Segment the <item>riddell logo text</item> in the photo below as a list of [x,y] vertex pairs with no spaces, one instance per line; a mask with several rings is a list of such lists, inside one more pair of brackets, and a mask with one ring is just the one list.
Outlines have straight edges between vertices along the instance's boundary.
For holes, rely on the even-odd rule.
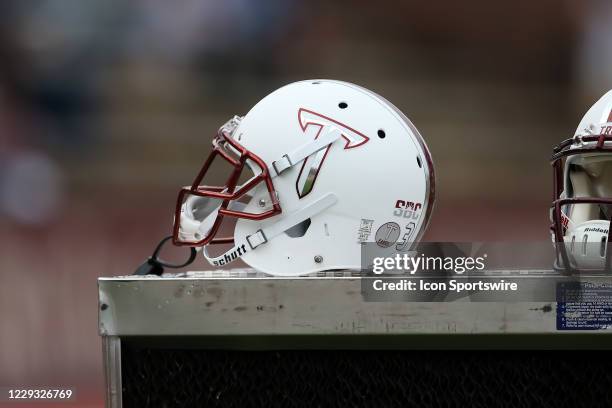
[[585,229],[585,232],[597,232],[605,234],[608,234],[608,229],[598,228],[590,227]]
[[230,254],[225,254],[222,259],[217,260],[213,261],[213,264],[217,266],[221,266],[225,265],[243,255],[247,252],[247,250],[245,244],[243,244],[235,250],[229,253]]

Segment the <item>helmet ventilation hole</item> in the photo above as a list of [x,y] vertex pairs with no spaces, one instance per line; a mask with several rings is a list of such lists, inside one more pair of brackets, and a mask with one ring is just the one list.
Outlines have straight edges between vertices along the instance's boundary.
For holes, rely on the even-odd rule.
[[600,251],[600,256],[603,257],[605,256],[606,250],[606,244],[607,238],[606,236],[602,236],[601,240]]
[[586,255],[587,251],[587,245],[588,235],[586,234],[583,236],[582,255]]
[[386,134],[384,130],[383,129],[379,129],[377,132],[377,134],[380,139],[384,139],[386,136]]
[[340,102],[338,105],[339,108],[342,109],[346,109],[348,106],[349,105],[345,102]]
[[315,81],[311,83],[314,85],[317,85],[322,83],[319,81]]
[[416,159],[417,163],[420,169],[421,167],[422,169],[422,162],[420,156],[417,156]]

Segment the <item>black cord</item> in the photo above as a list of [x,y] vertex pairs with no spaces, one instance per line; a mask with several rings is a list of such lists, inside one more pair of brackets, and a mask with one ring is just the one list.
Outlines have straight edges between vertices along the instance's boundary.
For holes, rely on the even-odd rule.
[[196,249],[192,247],[190,248],[190,256],[183,264],[175,264],[169,263],[159,258],[159,254],[164,244],[172,238],[172,236],[168,236],[161,240],[155,249],[151,257],[150,257],[141,265],[137,268],[133,275],[147,275],[151,274],[161,276],[164,271],[164,267],[176,269],[184,267],[191,264],[195,260],[197,253]]

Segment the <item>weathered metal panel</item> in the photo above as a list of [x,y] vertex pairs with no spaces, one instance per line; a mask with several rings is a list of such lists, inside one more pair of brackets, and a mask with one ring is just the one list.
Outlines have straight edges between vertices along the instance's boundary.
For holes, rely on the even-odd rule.
[[291,335],[386,334],[551,333],[556,332],[555,307],[548,302],[483,303],[460,300],[452,302],[364,302],[361,293],[360,275],[346,273],[335,273],[314,276],[291,278],[270,277],[247,270],[197,272],[159,277],[129,277],[99,278],[100,313],[100,334],[106,336],[159,335]]

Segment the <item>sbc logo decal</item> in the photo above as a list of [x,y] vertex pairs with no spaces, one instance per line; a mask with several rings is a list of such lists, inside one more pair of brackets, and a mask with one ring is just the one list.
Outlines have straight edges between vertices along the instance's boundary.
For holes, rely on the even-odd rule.
[[397,200],[395,205],[395,209],[392,215],[409,219],[417,220],[420,216],[422,205],[421,203],[410,202],[410,201]]
[[[303,133],[310,126],[318,126],[319,128],[314,139],[318,138],[324,128],[328,126],[332,126],[340,131],[342,136],[346,142],[344,148],[345,150],[357,147],[362,145],[369,141],[369,138],[362,133],[344,124],[333,119],[313,111],[301,107],[298,112],[298,121]],[[302,198],[311,192],[321,167],[327,155],[329,149],[331,145],[328,146],[305,159],[299,173],[296,183],[296,188],[298,196]]]

